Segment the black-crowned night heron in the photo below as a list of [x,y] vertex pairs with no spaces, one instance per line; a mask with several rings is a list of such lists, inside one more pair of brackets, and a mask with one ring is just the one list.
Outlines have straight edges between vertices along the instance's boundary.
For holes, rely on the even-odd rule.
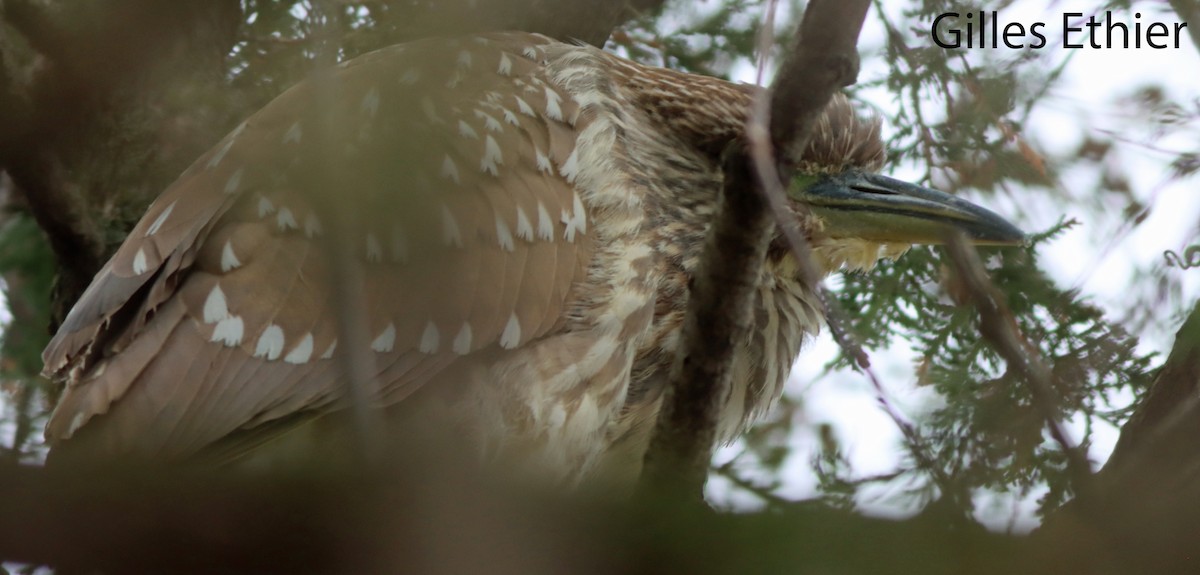
[[[46,430],[54,458],[132,456],[179,461],[232,442],[250,444],[301,421],[348,406],[327,254],[320,244],[339,217],[362,275],[377,406],[429,405],[494,453],[520,453],[577,478],[604,461],[636,475],[658,411],[688,298],[688,285],[723,184],[718,155],[742,131],[756,87],[646,66],[596,50],[525,33],[499,33],[464,38],[427,40],[386,48],[349,61],[285,93],[236,128],[158,197],[71,312],[44,354],[46,372],[68,384]],[[885,160],[877,121],[860,119],[842,95],[826,108],[811,143],[795,164],[810,183],[792,199],[809,207],[802,225],[822,271],[866,267],[955,227],[979,243],[1018,243],[1022,234],[994,213],[947,195],[874,174]],[[728,440],[775,401],[805,337],[817,331],[823,315],[787,250],[772,250],[761,276],[751,334],[737,349],[733,390],[721,416],[719,436]]]

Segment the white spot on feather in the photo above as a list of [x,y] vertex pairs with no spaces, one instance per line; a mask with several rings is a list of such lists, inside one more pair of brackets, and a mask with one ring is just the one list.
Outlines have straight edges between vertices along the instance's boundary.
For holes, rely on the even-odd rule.
[[533,241],[533,232],[531,224],[525,212],[521,206],[517,206],[517,237],[529,241]]
[[227,194],[232,194],[237,192],[243,173],[243,168],[239,168],[233,172],[227,181],[223,191]]
[[561,221],[564,225],[564,239],[569,242],[574,242],[576,230],[574,220],[570,212],[564,209],[561,213]]
[[299,229],[299,224],[290,209],[286,207],[281,207],[276,216],[276,222],[280,231],[286,231],[290,229]]
[[502,53],[500,59],[497,73],[503,76],[510,76],[512,72],[512,62],[507,53]]
[[502,348],[509,349],[513,349],[519,345],[521,336],[521,328],[519,320],[515,312],[511,315],[501,335],[499,343]]
[[575,202],[571,207],[571,211],[563,210],[563,238],[567,241],[575,241],[575,233],[586,234],[588,231],[588,211],[583,209],[583,201],[580,197],[580,193],[575,192]]
[[437,353],[440,343],[440,334],[435,324],[430,320],[427,324],[422,334],[419,346],[419,352],[430,354]]
[[535,147],[535,153],[537,168],[540,172],[553,173],[553,167],[548,156],[539,149]]
[[242,264],[234,251],[231,240],[227,240],[222,249],[220,264],[222,272],[228,272],[241,266]]
[[495,219],[496,231],[499,244],[504,251],[513,251],[514,247],[514,239],[508,225],[504,219],[500,214],[496,214]]
[[459,51],[457,58],[457,65],[464,68],[470,68],[472,65],[472,56],[470,52],[466,50]]
[[586,233],[587,229],[587,214],[581,198],[578,192],[573,193],[573,216],[572,221],[575,228],[581,233]]
[[441,175],[452,180],[456,184],[460,183],[460,178],[459,171],[456,164],[448,154],[444,156],[441,171]]
[[334,339],[323,354],[321,355],[319,359],[331,359],[335,350],[337,346],[337,341],[338,340]]
[[215,323],[220,321],[229,317],[229,312],[226,297],[219,285],[215,285],[211,290],[205,301],[202,314],[205,323]]
[[501,150],[495,139],[490,134],[486,137],[484,153],[480,163],[480,167],[481,171],[494,175],[498,175],[498,165],[503,164],[503,159]]
[[148,228],[143,237],[147,237],[157,232],[165,222],[170,215],[176,205],[176,201],[172,201],[153,222]]
[[396,328],[393,323],[389,323],[385,329],[371,342],[371,349],[377,352],[385,353],[393,351],[396,337]]
[[484,126],[487,131],[496,132],[502,132],[503,128],[499,121],[492,116],[480,110],[474,110],[474,114],[476,118],[484,120],[485,125]]
[[302,133],[302,127],[300,121],[295,121],[289,128],[285,134],[282,142],[283,144],[294,143],[298,143],[301,141]]
[[536,114],[532,107],[523,99],[519,96],[515,96],[519,111],[523,114],[532,117],[536,117]]
[[139,275],[145,273],[148,269],[147,257],[143,248],[139,248],[135,254],[132,264],[132,272]]
[[514,126],[519,126],[519,121],[514,113],[507,109],[502,109],[504,121]]
[[538,225],[537,234],[539,239],[546,241],[553,241],[553,224],[548,211],[543,203],[539,200],[538,205]]
[[442,217],[443,237],[443,242],[447,245],[455,247],[462,247],[462,237],[456,220],[448,207],[443,204],[441,213]]
[[264,357],[269,360],[277,360],[281,354],[285,344],[284,332],[280,326],[274,324],[270,324],[264,329],[257,342],[253,357]]
[[469,323],[464,322],[459,332],[454,339],[452,348],[454,352],[459,355],[464,355],[470,352],[472,340],[472,329]]
[[549,86],[545,87],[546,105],[546,114],[550,119],[562,121],[563,117],[562,110],[560,106],[561,96],[551,88]]
[[538,56],[538,52],[531,46],[527,46],[522,50],[522,54],[527,58],[536,60]]
[[478,139],[478,135],[474,128],[467,123],[463,120],[459,120],[458,127],[459,135],[466,138],[474,139]]
[[258,217],[263,218],[274,212],[275,208],[274,204],[265,196],[260,196],[257,208]]
[[308,333],[284,358],[285,363],[298,364],[303,364],[309,361],[312,355],[314,346],[314,339],[312,333]]
[[579,171],[578,148],[571,151],[571,153],[566,160],[560,167],[560,174],[570,183],[574,183]]
[[217,323],[210,340],[215,343],[221,343],[228,347],[240,345],[244,334],[244,322],[240,316],[232,316],[221,320]]

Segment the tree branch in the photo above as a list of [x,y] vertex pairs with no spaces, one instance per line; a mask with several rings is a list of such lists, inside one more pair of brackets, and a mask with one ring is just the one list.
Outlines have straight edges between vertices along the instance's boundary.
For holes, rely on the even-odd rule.
[[[782,68],[771,93],[770,121],[764,112],[762,100],[747,127],[748,150],[736,142],[722,156],[725,176],[721,206],[705,244],[698,271],[689,289],[688,308],[683,327],[682,346],[674,362],[651,444],[647,453],[644,480],[647,493],[676,493],[697,502],[703,500],[703,489],[714,445],[718,415],[730,392],[731,368],[734,347],[746,338],[758,278],[773,228],[771,205],[783,201],[783,188],[775,166],[783,155],[759,152],[769,139],[777,150],[796,150],[805,147],[816,120],[836,90],[854,82],[858,68],[856,44],[869,1],[839,3],[828,0],[810,3],[800,26],[799,41]],[[758,164],[767,157],[767,170]]]

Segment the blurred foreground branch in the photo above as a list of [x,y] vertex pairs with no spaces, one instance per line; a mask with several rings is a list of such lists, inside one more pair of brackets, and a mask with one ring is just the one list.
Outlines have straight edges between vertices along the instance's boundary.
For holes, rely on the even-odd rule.
[[777,571],[805,566],[840,565],[839,572],[873,572],[886,563],[888,572],[953,573],[1004,573],[1035,566],[1037,554],[1024,538],[951,530],[935,521],[920,518],[899,522],[865,518],[844,512],[815,509],[779,515],[714,516],[672,500],[636,509],[554,498],[523,491],[487,488],[470,474],[441,474],[413,471],[368,477],[321,475],[256,478],[122,470],[89,472],[89,480],[36,468],[10,467],[0,473],[0,559],[107,572],[247,572],[564,573],[733,573]]
[[[1189,564],[1198,520],[1192,512],[1200,498],[1174,499],[1170,508],[1158,504],[1136,522],[1138,540],[1121,540],[1113,535],[1127,532],[1123,525],[1072,520],[1058,522],[1059,528],[1027,537],[951,527],[935,513],[900,521],[866,518],[851,512],[799,505],[771,513],[720,515],[670,497],[636,506],[613,505],[608,499],[569,499],[549,490],[507,488],[476,473],[460,473],[429,464],[371,476],[336,475],[329,472],[253,478],[130,468],[87,471],[86,476],[28,467],[5,467],[0,473],[0,559],[102,573],[154,572],[459,573],[691,573],[695,574],[797,572],[960,574],[1113,572],[1113,565],[1139,565],[1143,573],[1179,573]],[[1155,553],[1150,561],[1142,558],[1148,548]]]

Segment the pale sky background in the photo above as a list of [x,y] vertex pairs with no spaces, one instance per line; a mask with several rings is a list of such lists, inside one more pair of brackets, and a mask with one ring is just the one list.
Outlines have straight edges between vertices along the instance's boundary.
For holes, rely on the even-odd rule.
[[[1163,250],[1179,251],[1200,242],[1200,178],[1193,177],[1167,183],[1170,156],[1135,145],[1121,145],[1119,152],[1130,175],[1134,195],[1153,208],[1146,222],[1121,236],[1125,217],[1118,211],[1099,215],[1088,208],[1054,202],[1018,205],[1004,197],[988,197],[980,202],[1015,221],[1027,231],[1047,229],[1065,214],[1083,223],[1040,250],[1041,264],[1061,287],[1077,288],[1114,319],[1120,318],[1132,286],[1146,278],[1135,277],[1134,268],[1164,268]],[[1089,135],[1114,130],[1128,139],[1175,151],[1200,150],[1200,134],[1162,138],[1129,131],[1130,110],[1122,109],[1117,99],[1143,84],[1164,84],[1169,98],[1195,107],[1200,97],[1200,56],[1188,36],[1177,49],[1063,49],[1060,37],[1064,12],[1087,12],[1095,2],[1052,2],[1022,1],[998,13],[1001,22],[1047,22],[1043,30],[1054,63],[1072,57],[1063,76],[1028,120],[1022,136],[1047,155],[1072,151]],[[795,499],[815,496],[816,480],[809,463],[819,449],[816,425],[830,423],[859,477],[894,471],[904,453],[900,432],[878,404],[874,390],[864,375],[844,371],[821,377],[824,367],[838,352],[827,331],[803,350],[786,392],[802,399],[796,434],[791,437],[792,454],[785,467],[783,496]],[[917,356],[905,341],[896,341],[887,350],[869,350],[874,368],[894,405],[911,421],[936,408],[940,398],[929,389],[916,389],[912,366]],[[978,518],[994,528],[1024,531],[1036,526],[1036,501],[1041,491],[1023,498],[980,495]],[[873,13],[869,14],[858,46],[864,58],[860,83],[885,77],[888,69],[881,56],[885,37],[884,27]],[[888,515],[907,515],[917,510],[899,505],[891,487],[865,491],[857,503],[867,512]],[[1063,172],[1060,180],[1069,197],[1088,198],[1097,188],[1097,176],[1092,169]],[[1177,323],[1163,316],[1155,328],[1141,334],[1140,351],[1169,351]],[[1114,447],[1120,430],[1098,421],[1088,459],[1103,464]],[[880,88],[862,91],[861,96],[882,111],[887,130],[887,117],[897,109],[893,94]],[[1200,297],[1200,269],[1170,268],[1167,273],[1182,274],[1185,303]],[[1167,6],[1135,4],[1142,23],[1179,21]],[[719,478],[710,483],[710,497],[737,506],[759,504],[750,497],[729,497],[728,484]],[[928,21],[923,32],[908,32],[906,39],[910,46],[933,46],[928,30]],[[890,168],[895,177],[915,179],[923,172],[912,165]],[[755,70],[749,64],[738,68],[737,79],[753,83]],[[1002,47],[985,56],[1000,59],[1012,58],[1017,51]],[[928,102],[928,115],[940,117],[941,102]],[[1082,420],[1069,424],[1076,441],[1082,436]],[[718,454],[718,462],[738,452],[736,445]],[[892,22],[902,21],[898,6],[893,5]],[[1133,20],[1129,14],[1117,11],[1115,20]],[[1133,397],[1117,398],[1127,404]]]

